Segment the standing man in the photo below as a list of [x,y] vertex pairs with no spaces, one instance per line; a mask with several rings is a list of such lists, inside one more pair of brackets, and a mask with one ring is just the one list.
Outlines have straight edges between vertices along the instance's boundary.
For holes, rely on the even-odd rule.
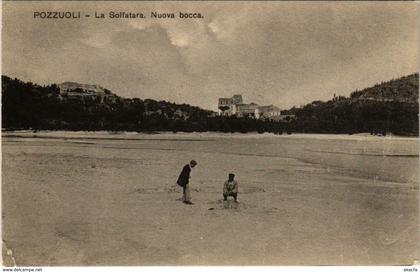
[[194,205],[191,201],[189,185],[190,173],[192,168],[194,168],[197,164],[196,160],[191,160],[190,164],[185,165],[182,170],[177,181],[177,184],[183,188],[183,198],[182,196],[183,203],[190,205]]

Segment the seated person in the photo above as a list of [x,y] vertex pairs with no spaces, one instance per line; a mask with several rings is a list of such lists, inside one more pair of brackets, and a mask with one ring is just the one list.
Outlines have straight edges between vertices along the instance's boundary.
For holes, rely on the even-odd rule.
[[227,181],[225,181],[223,189],[223,196],[225,201],[226,201],[228,196],[232,196],[234,198],[235,202],[239,202],[237,200],[238,188],[238,184],[234,179],[235,175],[231,173],[230,173]]

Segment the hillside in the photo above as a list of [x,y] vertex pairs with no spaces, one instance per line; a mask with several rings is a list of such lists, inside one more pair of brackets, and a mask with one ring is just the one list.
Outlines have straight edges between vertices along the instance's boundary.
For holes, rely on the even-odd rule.
[[164,130],[176,124],[183,127],[192,122],[198,122],[213,113],[209,111],[185,104],[177,104],[164,101],[157,101],[149,99],[143,100],[137,98],[129,99],[117,96],[110,91],[98,85],[81,84],[73,82],[66,82],[58,85],[42,86],[31,83],[26,83],[16,79],[12,79],[6,76],[2,76],[3,116],[3,128],[12,129],[54,129],[87,130],[132,130],[136,131],[151,130]]
[[379,84],[373,85],[375,86],[359,91],[354,91],[349,97],[353,99],[366,100],[391,101],[406,102],[413,103],[417,103],[419,98],[419,74],[414,74]]
[[326,102],[320,101],[315,101],[300,108],[293,108],[286,112],[295,114],[297,116],[290,125],[292,130],[302,132],[333,133],[354,133],[369,132],[373,134],[385,135],[389,133],[404,135],[418,135],[418,122],[419,74],[413,74],[404,77],[386,82],[361,90],[357,90],[348,97],[336,97]]
[[319,133],[344,133],[349,134],[365,132],[382,135],[390,133],[400,135],[419,135],[418,123],[418,74],[414,74],[351,93],[350,97],[336,97],[328,101],[315,101],[302,107],[282,111],[282,115],[288,115],[284,120],[279,122],[232,116],[219,116],[214,112],[186,104],[177,104],[169,102],[135,98],[130,99],[121,97],[98,85],[81,84],[72,82],[66,82],[58,85],[42,86],[2,76],[2,93],[3,105],[2,109],[3,129],[91,130],[136,131],[140,132],[155,131],[181,131],[190,132],[194,131],[249,132],[272,132],[280,134],[284,132]]

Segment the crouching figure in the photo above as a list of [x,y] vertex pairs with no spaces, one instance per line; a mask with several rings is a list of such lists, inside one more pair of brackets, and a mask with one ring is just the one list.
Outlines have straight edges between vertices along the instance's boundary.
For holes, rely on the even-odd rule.
[[235,202],[238,202],[237,198],[238,194],[238,185],[237,181],[234,180],[235,175],[231,173],[230,173],[227,181],[225,181],[223,189],[223,196],[225,201],[226,201],[228,196],[232,196],[234,198]]

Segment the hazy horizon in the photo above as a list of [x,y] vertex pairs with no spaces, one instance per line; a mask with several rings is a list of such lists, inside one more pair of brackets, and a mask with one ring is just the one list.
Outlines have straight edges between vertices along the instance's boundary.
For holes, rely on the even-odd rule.
[[[216,111],[218,97],[229,97],[236,93],[243,94],[244,103],[273,104],[285,109],[319,100],[329,100],[334,94],[348,96],[353,90],[366,88],[378,83],[418,72],[418,3],[414,2],[243,2],[238,3],[214,2],[101,2],[100,6],[94,2],[3,2],[2,57],[2,74],[43,85],[68,81],[100,85],[123,97],[163,100],[179,103],[185,103]],[[147,19],[102,19],[84,18],[77,20],[42,20],[33,18],[33,11],[56,11],[107,12],[112,11],[143,12]],[[148,14],[152,11],[176,13],[180,11],[200,12],[205,19],[151,19]]]

